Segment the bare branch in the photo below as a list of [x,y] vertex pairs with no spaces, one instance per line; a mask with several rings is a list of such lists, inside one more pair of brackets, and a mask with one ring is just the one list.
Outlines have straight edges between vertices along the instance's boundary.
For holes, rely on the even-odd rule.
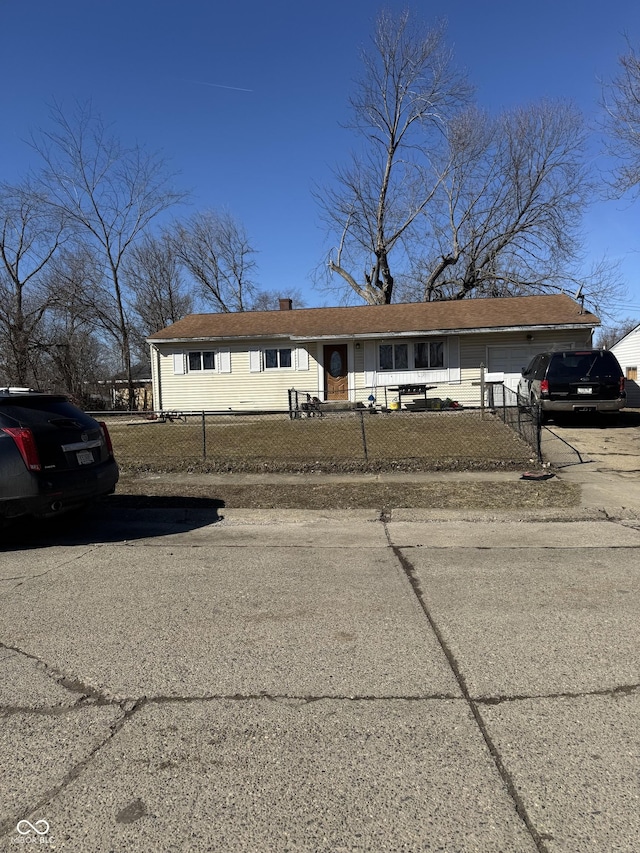
[[3,185],[0,190],[0,369],[7,384],[34,385],[37,372],[35,348],[43,318],[49,306],[49,298],[43,283],[43,278],[53,259],[67,237],[64,218],[50,215],[31,186],[26,184],[14,187]]
[[604,110],[604,129],[609,135],[608,150],[618,163],[613,172],[611,186],[617,196],[629,191],[640,193],[640,56],[628,41],[628,51],[619,57],[619,70],[617,76],[610,83],[603,85],[602,106]]
[[[384,12],[378,19],[371,51],[362,53],[363,74],[350,101],[353,117],[350,126],[365,140],[362,152],[353,156],[352,165],[336,172],[336,187],[317,195],[331,231],[341,234],[339,260],[329,263],[330,270],[338,274],[355,293],[370,303],[388,303],[393,299],[394,278],[391,261],[409,235],[415,222],[433,197],[441,177],[432,168],[432,155],[443,143],[443,129],[449,115],[467,98],[469,88],[463,76],[453,69],[450,52],[444,44],[444,26],[423,30],[405,13],[396,18]],[[352,271],[357,268],[365,269],[362,280]]]
[[175,224],[171,232],[171,246],[179,262],[197,284],[201,297],[219,311],[246,311],[257,295],[256,287],[252,279],[252,274],[256,267],[255,254],[244,229],[230,214],[207,211],[195,214],[185,222]]
[[59,104],[54,104],[51,111],[52,129],[41,131],[30,142],[42,159],[43,169],[40,179],[43,187],[42,198],[51,210],[64,217],[75,232],[77,240],[85,242],[100,252],[116,311],[122,358],[127,375],[132,400],[131,349],[124,283],[121,277],[121,266],[132,246],[158,216],[185,197],[171,187],[164,160],[138,146],[124,147],[117,138],[110,135],[102,120],[92,109],[90,104],[77,106],[73,114],[67,115]]

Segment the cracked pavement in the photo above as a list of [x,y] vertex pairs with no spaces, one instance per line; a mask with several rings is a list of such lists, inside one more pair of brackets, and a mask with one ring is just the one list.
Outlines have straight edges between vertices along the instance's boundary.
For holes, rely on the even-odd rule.
[[13,850],[47,821],[49,846],[66,850],[354,851],[638,851],[640,834],[640,579],[640,525],[626,498],[622,516],[593,506],[540,520],[535,514],[444,513],[406,510],[326,512],[225,510],[223,520],[209,510],[110,510],[55,538],[30,529],[6,544],[0,563],[0,745],[2,752],[0,843]]

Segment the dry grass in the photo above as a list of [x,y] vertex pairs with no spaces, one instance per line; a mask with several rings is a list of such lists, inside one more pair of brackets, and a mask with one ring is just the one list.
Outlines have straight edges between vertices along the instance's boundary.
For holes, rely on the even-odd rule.
[[511,482],[436,482],[423,484],[411,483],[309,483],[306,477],[298,484],[265,483],[246,485],[219,483],[212,485],[160,482],[124,477],[113,501],[124,500],[127,506],[193,506],[238,507],[250,509],[309,509],[336,510],[377,508],[381,511],[402,507],[431,509],[495,511],[552,508],[571,508],[580,504],[580,487],[554,479],[542,482],[515,480]]
[[207,418],[204,423],[197,416],[184,423],[138,422],[134,424],[114,421],[108,422],[115,452],[123,470],[272,472],[422,470],[473,470],[514,469],[531,464],[532,449],[498,419],[488,415],[482,418],[479,412],[454,412],[365,414],[361,419],[359,413],[298,420],[283,418]]

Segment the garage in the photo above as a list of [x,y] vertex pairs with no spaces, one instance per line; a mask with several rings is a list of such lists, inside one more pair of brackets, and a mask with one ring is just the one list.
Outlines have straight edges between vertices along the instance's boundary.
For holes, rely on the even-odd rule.
[[504,384],[515,392],[521,375],[522,368],[527,366],[531,360],[540,350],[540,346],[526,345],[522,346],[498,346],[488,347],[488,369],[490,373],[504,373]]
[[502,346],[488,346],[488,370],[492,373],[504,373],[504,385],[516,392],[522,369],[527,366],[535,355],[542,351],[554,349],[575,349],[574,344],[565,342],[552,345],[546,344],[537,344]]

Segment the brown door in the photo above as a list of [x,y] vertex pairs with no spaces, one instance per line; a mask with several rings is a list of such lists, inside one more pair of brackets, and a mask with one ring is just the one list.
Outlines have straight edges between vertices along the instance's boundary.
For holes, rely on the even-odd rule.
[[348,400],[347,344],[341,344],[339,345],[324,345],[324,362],[325,390],[326,400]]

